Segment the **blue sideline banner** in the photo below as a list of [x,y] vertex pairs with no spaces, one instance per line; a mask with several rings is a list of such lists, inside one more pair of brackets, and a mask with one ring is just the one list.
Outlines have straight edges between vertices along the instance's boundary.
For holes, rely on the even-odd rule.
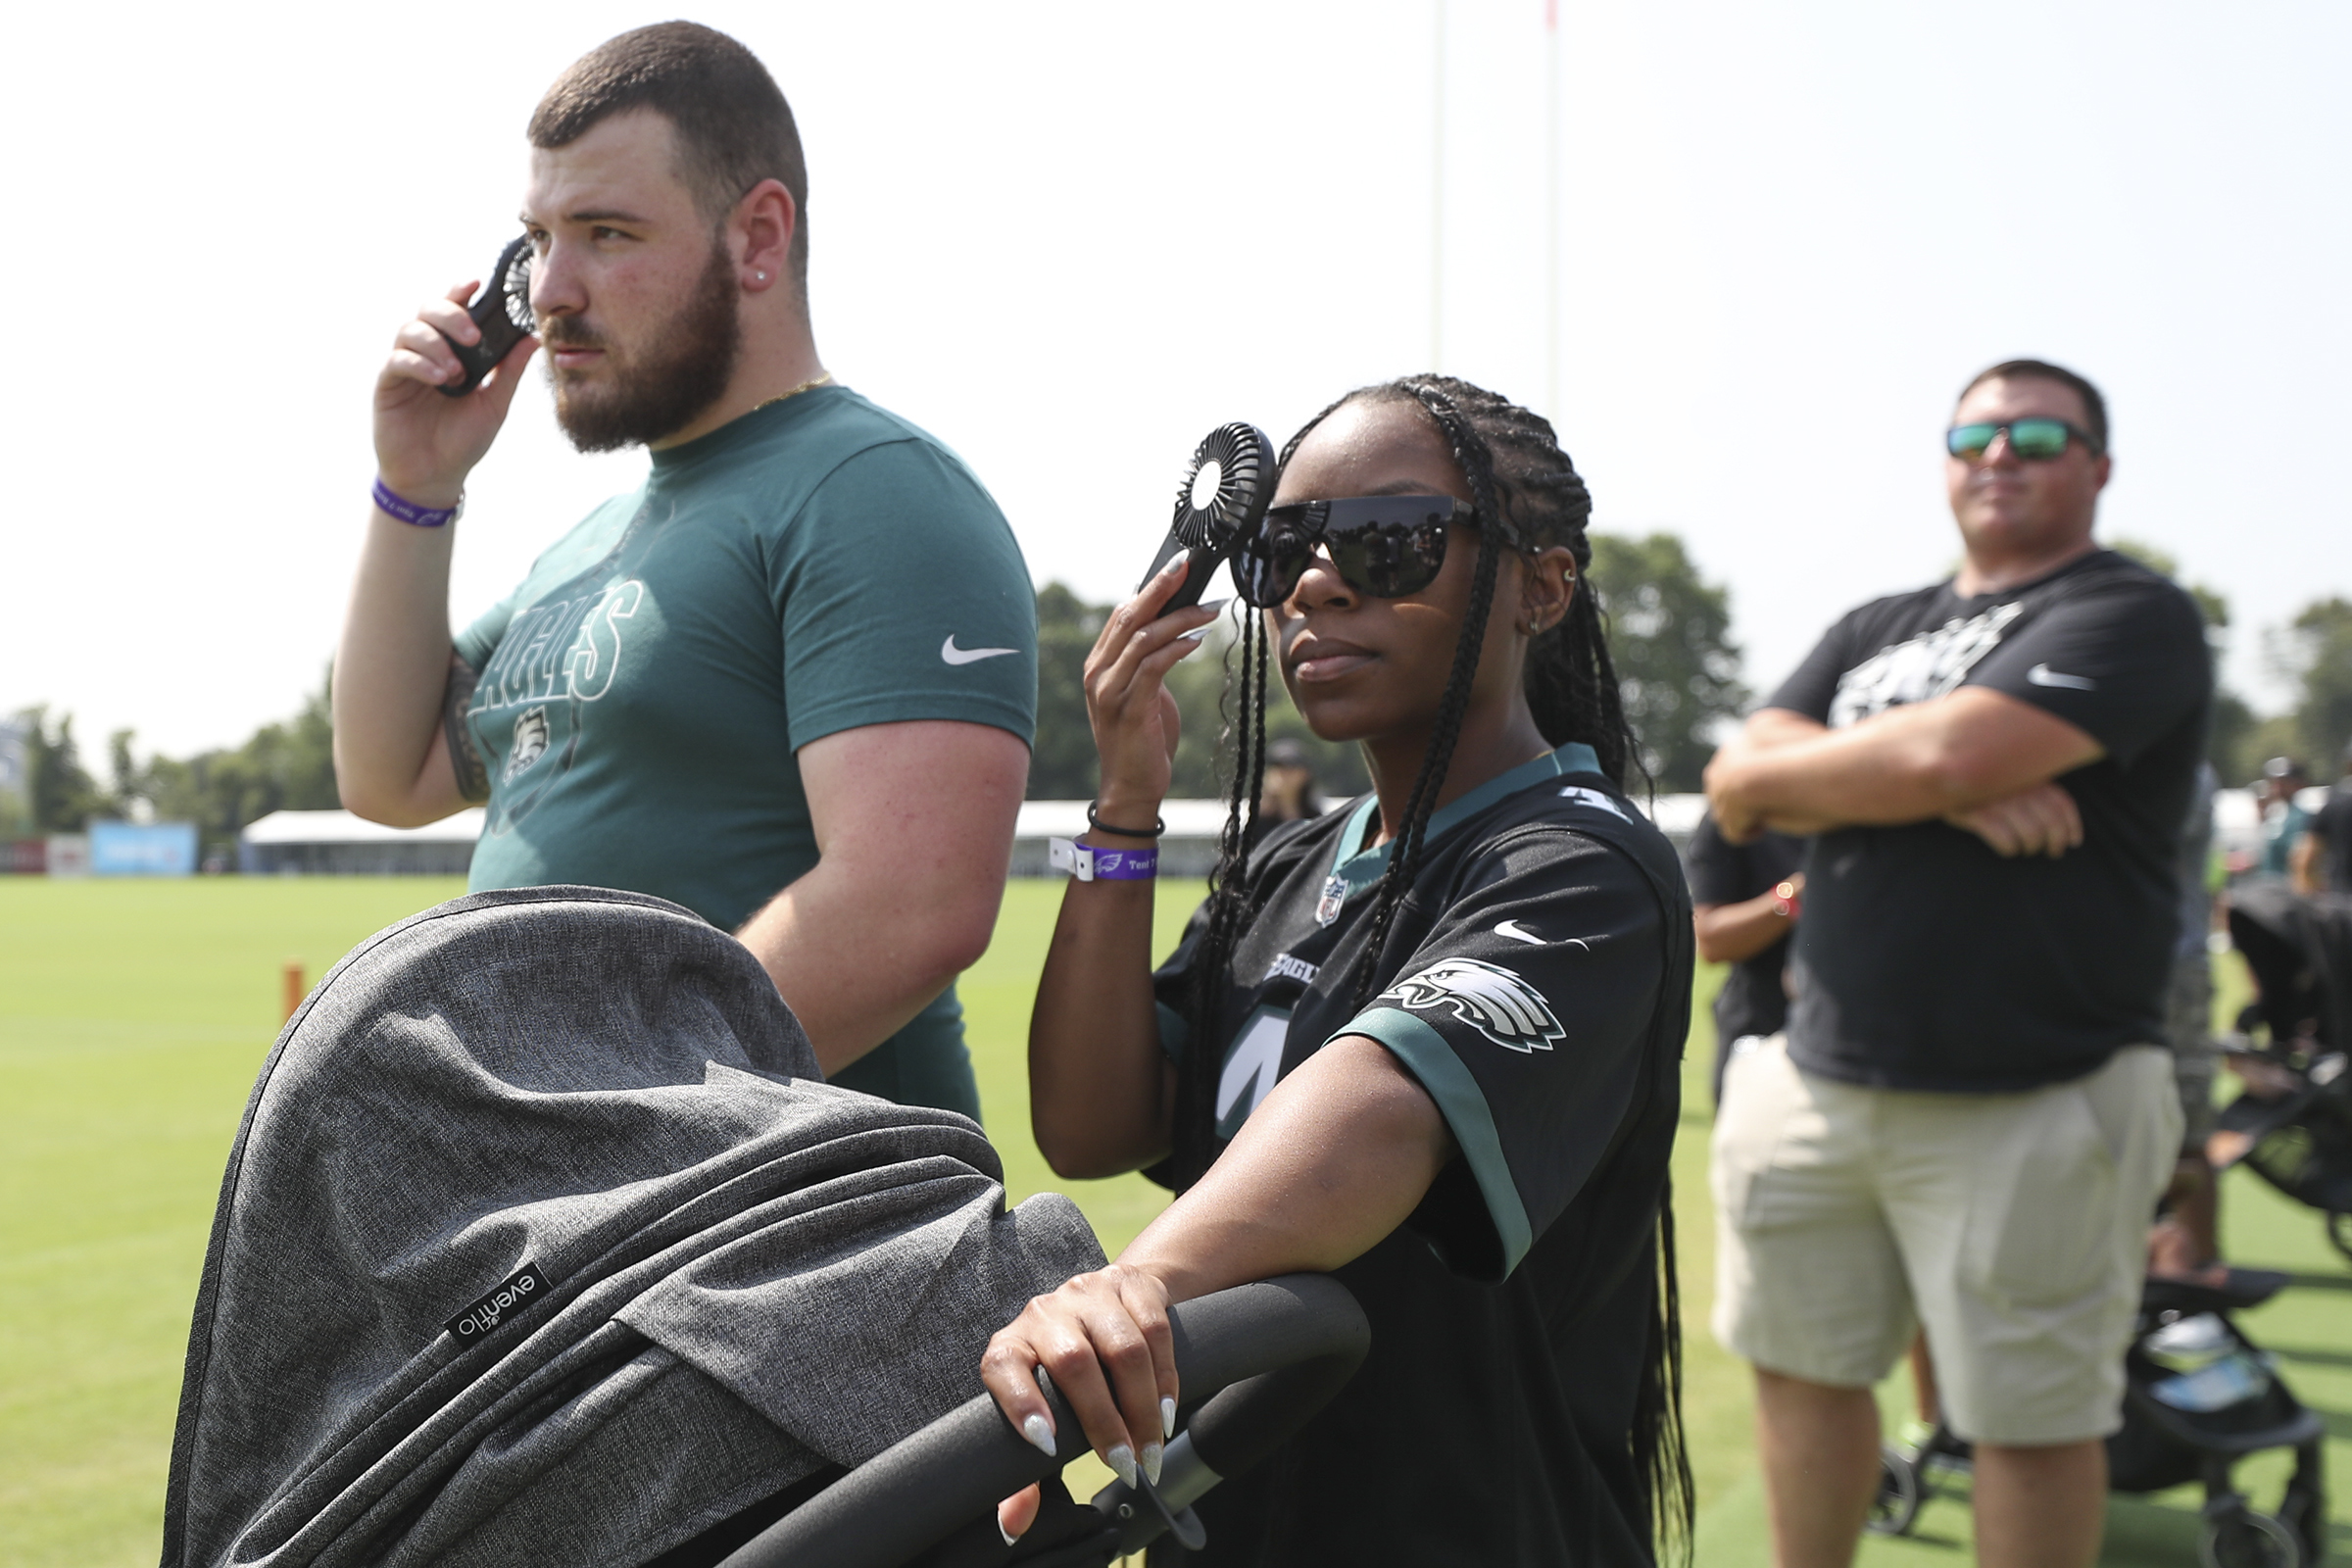
[[197,867],[198,832],[194,823],[163,823],[144,825],[115,821],[92,822],[89,829],[90,873],[100,876],[192,876]]

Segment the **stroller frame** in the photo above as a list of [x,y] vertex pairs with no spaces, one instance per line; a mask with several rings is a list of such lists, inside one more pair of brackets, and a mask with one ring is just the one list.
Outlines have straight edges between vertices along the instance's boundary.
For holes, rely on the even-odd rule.
[[[2324,1559],[2328,1526],[2324,1475],[2325,1423],[2319,1413],[2300,1404],[2276,1377],[2249,1417],[2219,1431],[2155,1397],[2150,1388],[2169,1374],[2140,1348],[2145,1337],[2176,1317],[2209,1312],[2221,1319],[2238,1350],[2259,1356],[2261,1350],[2229,1316],[2227,1300],[2197,1286],[2152,1281],[2143,1299],[2128,1357],[2123,1429],[2106,1440],[2114,1492],[2142,1494],[2194,1481],[2204,1489],[2200,1560],[2207,1568],[2312,1568]],[[1940,1479],[1973,1473],[1973,1446],[1940,1422],[1917,1448],[1883,1445],[1881,1483],[1865,1529],[1875,1535],[1909,1535]],[[2234,1484],[2233,1467],[2249,1454],[2276,1448],[2294,1449],[2296,1463],[2276,1511],[2265,1513]]]

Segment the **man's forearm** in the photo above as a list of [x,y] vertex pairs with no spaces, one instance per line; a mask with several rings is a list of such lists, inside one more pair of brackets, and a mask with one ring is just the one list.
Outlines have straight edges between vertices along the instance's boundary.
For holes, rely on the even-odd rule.
[[809,1037],[823,1070],[830,1076],[864,1055],[906,1025],[983,953],[1003,889],[1002,870],[991,887],[933,885],[911,866],[893,874],[822,860],[761,908],[737,934],[762,964]]
[[1965,688],[1944,698],[1899,707],[1840,730],[1829,730],[1797,715],[1782,715],[1726,748],[1708,768],[1708,789],[1720,820],[1762,823],[1784,832],[1812,833],[1845,825],[1893,825],[1932,820],[1968,811],[2047,781],[2104,755],[2096,742],[2076,727],[2017,700],[1980,688]]
[[1697,906],[1694,910],[1694,925],[1699,956],[1708,962],[1738,963],[1753,957],[1788,937],[1792,929],[1790,919],[1781,912],[1778,891],[1769,891],[1753,898],[1730,904]]
[[426,765],[434,756],[452,655],[447,604],[451,529],[414,527],[372,509],[331,678],[334,750],[338,785],[346,808],[363,816],[400,826],[435,820],[465,804],[446,764],[435,778]]

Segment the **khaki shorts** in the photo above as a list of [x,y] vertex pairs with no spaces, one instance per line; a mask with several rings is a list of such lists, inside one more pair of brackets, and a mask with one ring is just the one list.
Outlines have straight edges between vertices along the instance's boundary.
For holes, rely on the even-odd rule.
[[1764,1369],[1833,1387],[1869,1388],[1886,1374],[1924,1321],[1946,1419],[1961,1438],[2006,1446],[2056,1445],[2103,1437],[2118,1429],[2125,1350],[2144,1275],[2147,1229],[2180,1147],[2181,1116],[2168,1049],[2129,1047],[2087,1077],[2021,1095],[1934,1094],[1868,1089],[1799,1072],[1776,1035],[1731,1060],[1713,1141],[1712,1183],[1718,1217],[1716,1337],[1729,1348]]

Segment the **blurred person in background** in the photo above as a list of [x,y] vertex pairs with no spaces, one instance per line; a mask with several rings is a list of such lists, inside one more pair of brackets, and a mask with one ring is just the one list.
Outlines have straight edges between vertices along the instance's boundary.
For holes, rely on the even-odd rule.
[[2180,931],[2167,991],[2166,1025],[2183,1119],[2182,1143],[2162,1213],[2151,1232],[2149,1258],[2150,1276],[2190,1282],[2230,1297],[2238,1305],[2253,1305],[2283,1289],[2289,1277],[2279,1271],[2233,1268],[2222,1261],[2219,1223],[2219,1185],[2205,1148],[2216,1126],[2214,1080],[2222,1050],[2213,1035],[2212,935],[2214,931],[2213,810],[2220,780],[2209,762],[2200,762],[2180,848]]
[[2301,762],[2289,757],[2278,757],[2268,760],[2256,787],[2260,809],[2261,843],[2251,873],[2265,878],[2287,879],[2294,874],[2297,854],[2313,816],[2295,798],[2310,784]]
[[1692,900],[1697,954],[1704,961],[1731,965],[1713,1003],[1717,1044],[1710,1083],[1720,1107],[1726,1065],[1733,1055],[1744,1054],[1784,1029],[1788,1010],[1786,968],[1790,939],[1801,912],[1804,841],[1769,830],[1741,846],[1727,843],[1710,814],[1703,816],[1684,854]]
[[[471,888],[588,883],[670,898],[742,938],[767,968],[835,1083],[976,1116],[979,1106],[952,979],[983,952],[994,926],[1025,778],[1036,690],[1034,592],[1010,529],[978,480],[936,439],[833,381],[818,359],[807,307],[806,164],[790,109],[763,66],[731,38],[689,23],[668,23],[614,37],[567,69],[530,119],[531,180],[522,205],[538,330],[467,395],[449,340],[478,342],[461,284],[401,328],[373,394],[376,493],[333,675],[334,760],[345,805],[370,820],[415,826],[486,802]],[[495,441],[528,361],[545,344],[559,425],[583,452],[648,447],[651,475],[552,543],[509,599],[453,637],[448,616],[449,563],[466,477]]]
[[1945,1421],[1974,1447],[1977,1560],[2003,1568],[2085,1568],[2099,1552],[2107,1473],[2102,1440],[2119,1426],[2124,1352],[2145,1273],[2148,1224],[2180,1144],[2180,1118],[2163,1004],[2180,927],[2179,848],[2211,706],[2212,672],[2200,613],[2178,586],[2092,540],[2098,498],[2111,470],[2104,401],[2083,377],[2042,361],[2007,361],[1966,386],[1945,438],[1947,490],[1965,552],[1955,578],[1850,612],[1707,768],[1709,804],[1727,842],[1746,843],[1766,829],[1812,835],[1788,1033],[1730,1063],[1712,1155],[1719,1225],[1717,1334],[1756,1368],[1759,1441],[1777,1563],[1788,1568],[1849,1563],[1880,1476],[1877,1384],[1924,1324]]
[[2328,891],[2352,896],[2352,742],[2342,752],[2342,771],[2320,810],[2310,816],[2291,861],[2292,878],[2298,891],[2308,894]]
[[1324,808],[1312,763],[1304,746],[1295,739],[1286,738],[1274,741],[1267,748],[1264,785],[1258,808],[1260,824],[1273,825],[1290,821],[1310,819],[1322,814]]

